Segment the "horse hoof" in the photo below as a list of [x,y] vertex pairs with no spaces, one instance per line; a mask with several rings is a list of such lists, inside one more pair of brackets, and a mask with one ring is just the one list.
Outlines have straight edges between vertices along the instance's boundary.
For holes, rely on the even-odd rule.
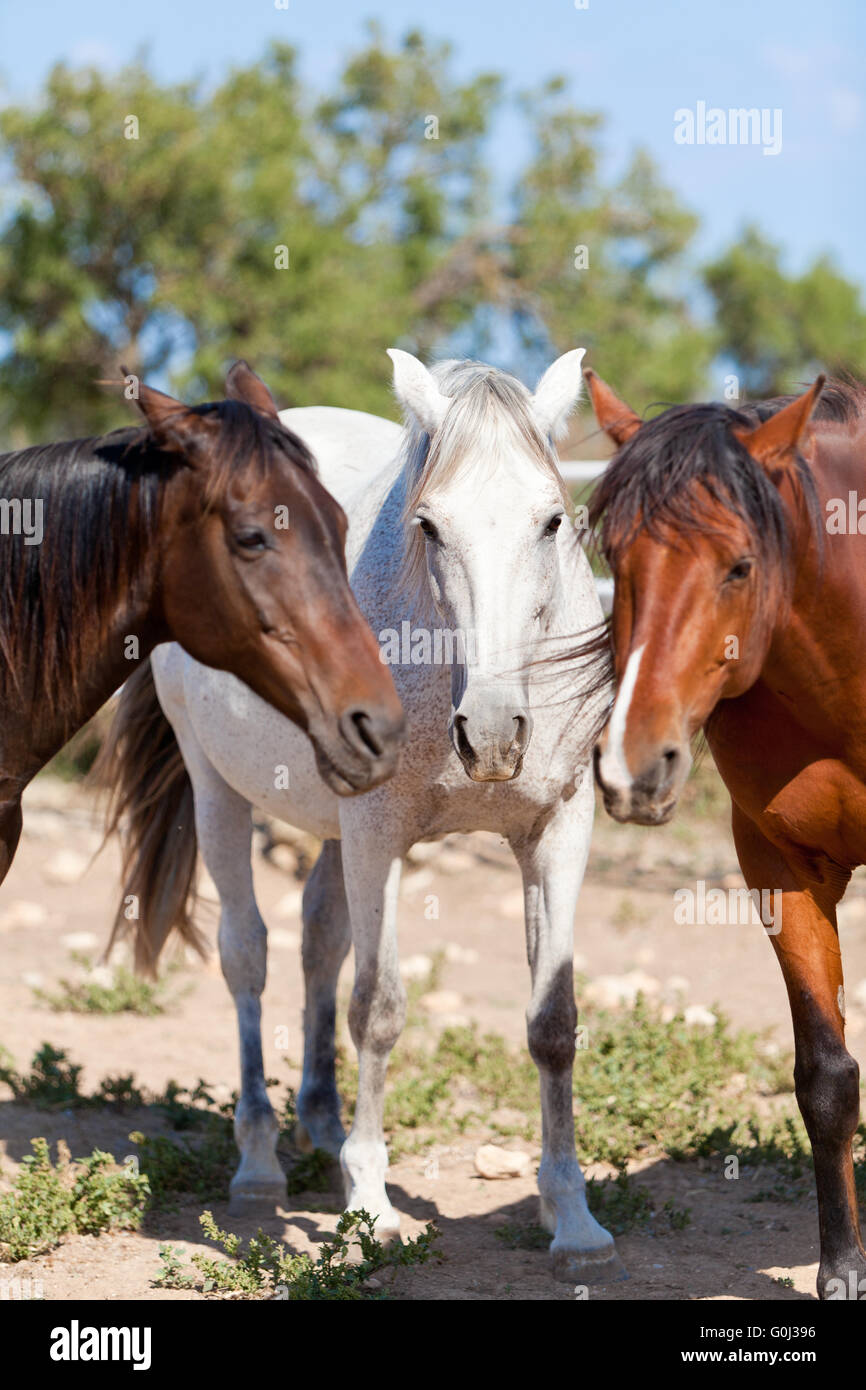
[[629,1277],[613,1244],[594,1250],[583,1251],[561,1248],[550,1251],[554,1279],[576,1285],[603,1285],[624,1280]]
[[374,1227],[374,1235],[384,1248],[389,1248],[402,1244],[402,1238],[399,1226],[390,1225],[380,1228],[377,1223]]
[[233,1181],[230,1186],[229,1201],[229,1214],[235,1216],[249,1216],[258,1217],[273,1216],[279,1208],[286,1206],[287,1196],[286,1183],[284,1177],[280,1183],[273,1180],[249,1180]]

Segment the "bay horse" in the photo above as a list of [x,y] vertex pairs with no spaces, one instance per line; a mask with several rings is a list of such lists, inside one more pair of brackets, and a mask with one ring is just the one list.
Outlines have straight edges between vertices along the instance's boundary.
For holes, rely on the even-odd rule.
[[[402,858],[415,842],[480,828],[506,836],[522,869],[531,994],[527,1015],[529,1048],[540,1073],[544,1147],[537,1180],[555,1275],[572,1282],[605,1281],[622,1272],[611,1235],[590,1215],[575,1149],[572,1085],[576,1016],[573,973],[574,914],[589,847],[595,805],[591,753],[611,696],[607,667],[602,688],[576,704],[578,686],[596,681],[596,663],[548,665],[575,632],[595,625],[602,617],[590,567],[575,533],[552,442],[580,394],[582,349],[567,353],[547,370],[534,393],[508,374],[475,362],[442,362],[431,372],[409,354],[392,349],[396,393],[408,426],[345,409],[291,409],[280,417],[316,451],[324,479],[353,518],[347,544],[352,584],[362,610],[378,635],[407,713],[408,743],[395,778],[356,800],[339,802],[318,774],[307,744],[289,724],[232,675],[204,669],[178,646],[161,647],[152,657],[156,691],[126,688],[113,737],[120,752],[138,727],[148,727],[158,749],[160,706],[175,733],[195,797],[195,826],[184,826],[190,854],[198,844],[220,896],[219,950],[239,1021],[242,1088],[234,1126],[241,1160],[230,1187],[233,1204],[285,1202],[285,1180],[276,1155],[277,1123],[266,1091],[260,1028],[267,937],[250,874],[252,806],[317,834],[325,842],[303,895],[304,1062],[296,1110],[310,1144],[341,1157],[348,1207],[371,1212],[381,1238],[397,1235],[400,1219],[387,1193],[383,1111],[387,1061],[405,1020],[406,995],[398,964],[397,909]],[[353,939],[356,976],[348,1020],[359,1057],[358,1097],[352,1133],[344,1135],[335,1076],[335,1016],[338,973]],[[149,801],[141,791],[143,763],[120,755],[114,763],[121,798],[130,810],[130,869],[133,879],[147,841],[170,823],[172,787]],[[152,861],[153,897],[176,871],[176,838]],[[172,924],[164,913],[148,927],[159,942]],[[288,764],[288,782],[274,782],[276,763]]]
[[[22,826],[21,795],[28,782],[97,709],[158,644],[175,640],[207,666],[231,671],[312,738],[322,775],[337,792],[364,790],[393,772],[404,724],[394,685],[348,586],[344,556],[345,516],[318,479],[310,451],[281,424],[269,390],[244,362],[229,369],[226,400],[190,408],[141,382],[132,387],[146,424],[92,438],[33,447],[0,457],[0,485],[5,507],[0,562],[0,882],[12,863]],[[36,515],[42,520],[26,534],[20,519]]]
[[702,729],[731,798],[733,835],[743,875],[752,894],[774,893],[776,923],[762,916],[783,972],[794,1024],[796,1094],[813,1149],[820,1227],[819,1296],[836,1298],[865,1287],[866,1262],[859,1229],[851,1145],[859,1114],[859,1070],[845,1044],[845,1002],[836,909],[854,868],[866,860],[866,523],[852,506],[866,477],[866,386],[852,379],[818,380],[804,394],[735,409],[719,404],[675,406],[644,424],[600,378],[586,373],[598,421],[619,448],[590,500],[590,516],[615,579],[612,626],[617,692],[610,719],[596,752],[597,776],[608,812],[617,820],[659,825],[671,818],[691,764],[690,739]]

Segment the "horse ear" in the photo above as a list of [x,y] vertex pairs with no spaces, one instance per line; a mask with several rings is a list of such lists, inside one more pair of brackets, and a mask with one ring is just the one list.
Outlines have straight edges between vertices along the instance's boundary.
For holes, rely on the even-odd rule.
[[624,445],[641,427],[642,421],[636,413],[616,396],[612,389],[589,367],[583,374],[588,386],[594,410],[598,423],[618,447]]
[[568,417],[578,400],[582,384],[581,363],[586,349],[580,348],[570,351],[559,357],[545,372],[541,378],[532,399],[532,407],[540,430],[545,437],[558,438],[564,430]]
[[425,431],[431,436],[439,429],[451,399],[441,393],[434,378],[428,369],[414,356],[400,349],[390,348],[388,352],[394,366],[394,389],[401,406],[414,417]]
[[235,362],[230,368],[226,377],[226,394],[229,399],[245,402],[262,413],[278,419],[278,410],[269,389],[260,377],[253,371],[244,359]]
[[826,378],[822,373],[816,380],[810,389],[753,429],[734,429],[735,436],[758,462],[765,465],[780,462],[795,452],[824,386]]
[[[203,431],[207,428],[202,417],[174,398],[143,383],[136,381],[134,399],[143,415],[154,440],[160,448],[168,451],[189,453],[202,438]],[[137,380],[122,366],[122,371],[128,382]]]

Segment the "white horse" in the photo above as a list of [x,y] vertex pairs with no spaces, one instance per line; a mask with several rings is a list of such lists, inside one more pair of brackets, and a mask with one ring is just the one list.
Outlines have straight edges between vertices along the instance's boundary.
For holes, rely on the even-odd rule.
[[[387,1061],[405,1019],[405,992],[398,965],[397,904],[402,858],[415,842],[480,828],[508,838],[523,874],[531,995],[527,1015],[529,1049],[540,1074],[544,1137],[538,1184],[556,1276],[572,1281],[606,1281],[622,1272],[612,1238],[589,1213],[574,1141],[572,1086],[576,1017],[573,982],[573,922],[590,842],[594,803],[591,749],[608,701],[607,683],[592,663],[549,662],[602,617],[589,565],[575,533],[552,442],[580,394],[582,349],[566,353],[547,370],[533,395],[512,376],[475,362],[443,362],[431,372],[406,352],[392,350],[396,394],[407,416],[407,428],[355,411],[325,408],[291,409],[280,418],[313,449],[323,480],[349,515],[348,564],[358,603],[378,637],[405,708],[409,735],[398,771],[391,781],[360,797],[341,800],[322,780],[305,736],[232,676],[201,666],[175,644],[157,648],[151,659],[160,704],[174,731],[194,793],[195,831],[187,814],[181,838],[195,835],[220,897],[219,950],[239,1021],[242,1083],[235,1124],[241,1162],[231,1185],[232,1201],[284,1200],[285,1180],[275,1153],[277,1125],[265,1088],[260,1031],[260,998],[266,974],[266,929],[254,897],[250,865],[252,806],[320,836],[325,843],[303,895],[303,964],[306,988],[304,1067],[296,1109],[312,1144],[341,1156],[349,1207],[373,1213],[380,1236],[397,1233],[400,1220],[387,1195],[383,1110]],[[353,939],[357,964],[348,1020],[359,1058],[358,1098],[352,1131],[345,1137],[334,1075],[337,974]],[[161,804],[146,811],[153,899],[163,904],[162,921],[149,927],[160,943],[171,924],[164,887],[178,852],[177,800],[163,775]],[[140,765],[125,760],[134,839]],[[575,677],[592,676],[581,699]],[[186,882],[174,894],[182,910]],[[156,702],[152,683],[143,702]]]

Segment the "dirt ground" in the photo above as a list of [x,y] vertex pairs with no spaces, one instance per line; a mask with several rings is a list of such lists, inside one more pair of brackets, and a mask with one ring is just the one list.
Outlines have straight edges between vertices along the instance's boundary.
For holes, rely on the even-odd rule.
[[[53,1013],[34,997],[33,987],[54,987],[77,949],[96,955],[104,943],[117,889],[117,857],[113,846],[88,865],[100,837],[92,800],[80,787],[43,776],[28,790],[22,844],[0,898],[0,1040],[22,1071],[45,1040],[83,1064],[82,1090],[93,1090],[104,1076],[129,1073],[151,1091],[162,1091],[170,1079],[191,1087],[202,1077],[223,1100],[238,1084],[236,1032],[232,1003],[216,965],[189,962],[169,979],[170,1011],[154,1018]],[[578,968],[598,991],[636,970],[650,992],[707,1008],[720,1005],[735,1024],[767,1029],[784,1051],[791,1045],[789,1013],[780,975],[764,932],[752,926],[679,926],[673,920],[672,889],[700,878],[729,887],[740,879],[719,802],[700,821],[689,807],[664,831],[615,826],[601,816],[576,922]],[[593,1300],[813,1299],[817,1261],[815,1202],[749,1204],[747,1184],[721,1181],[716,1168],[662,1158],[645,1166],[639,1175],[659,1205],[668,1199],[691,1209],[691,1224],[684,1230],[641,1229],[617,1242],[630,1279],[589,1290]],[[408,868],[401,900],[401,958],[446,954],[438,989],[455,995],[430,1025],[470,1019],[515,1041],[521,1038],[528,987],[518,873],[506,848],[491,836],[449,842],[446,851]],[[530,1223],[538,1218],[533,1177],[483,1181],[472,1164],[476,1146],[496,1136],[483,1128],[428,1154],[402,1156],[390,1168],[391,1193],[410,1236],[433,1219],[441,1230],[442,1262],[399,1272],[391,1294],[398,1299],[573,1300],[575,1289],[552,1280],[546,1250],[508,1249],[494,1233],[507,1222]],[[68,1236],[54,1252],[16,1265],[0,1265],[0,1297],[7,1279],[35,1280],[45,1300],[201,1299],[199,1292],[153,1289],[160,1241],[208,1251],[197,1221],[203,1203],[192,1198],[175,1212],[148,1217],[138,1233],[98,1237]],[[255,858],[259,901],[270,928],[270,973],[263,1005],[266,1071],[296,1085],[299,1073],[287,1061],[301,1055],[300,884],[260,854]],[[129,1152],[128,1132],[142,1126],[137,1114],[84,1109],[50,1112],[23,1107],[0,1083],[0,1152],[7,1181],[35,1135],[65,1139],[76,1157],[99,1145],[120,1157]],[[841,910],[851,1048],[863,1067],[866,1050],[866,880],[856,877]],[[300,1201],[261,1225],[296,1251],[311,1251],[337,1225],[337,1187],[321,1212]],[[229,1215],[226,1203],[213,1203],[217,1224],[246,1235],[257,1225]],[[424,916],[431,893],[439,898],[438,921]],[[288,1053],[275,1045],[283,1028],[289,1029]],[[213,938],[216,917],[212,906],[204,919]],[[539,1150],[519,1141],[508,1141],[538,1157]]]

